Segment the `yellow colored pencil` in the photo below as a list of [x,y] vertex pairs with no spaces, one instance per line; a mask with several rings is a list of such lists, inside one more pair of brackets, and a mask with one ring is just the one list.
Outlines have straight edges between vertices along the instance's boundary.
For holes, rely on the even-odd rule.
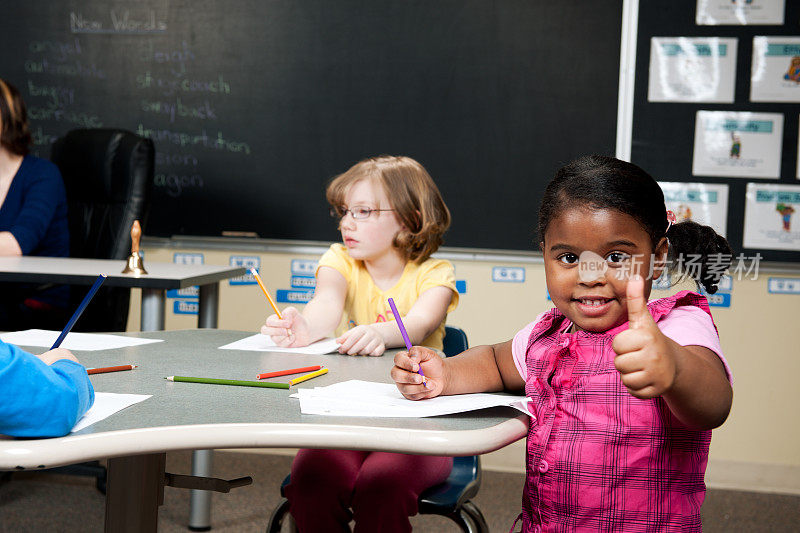
[[305,381],[328,373],[328,368],[321,368],[320,370],[306,374],[297,378],[293,379],[289,381],[289,385],[292,386]]
[[258,284],[263,292],[269,303],[272,307],[279,319],[283,319],[282,315],[278,308],[276,304],[268,292],[255,268],[251,268],[250,271],[256,280]]

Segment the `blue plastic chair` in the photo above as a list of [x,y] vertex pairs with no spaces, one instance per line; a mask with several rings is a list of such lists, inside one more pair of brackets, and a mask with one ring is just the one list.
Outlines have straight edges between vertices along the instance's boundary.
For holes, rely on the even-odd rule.
[[[419,514],[434,514],[444,516],[452,520],[466,533],[488,533],[489,529],[481,512],[471,500],[476,496],[480,487],[481,477],[480,456],[468,456],[466,457],[455,457],[452,470],[448,478],[440,484],[426,490],[420,495],[418,504]],[[468,340],[464,331],[454,326],[445,326],[445,335],[443,341],[443,351],[447,357],[461,353],[468,348]],[[280,533],[283,521],[289,511],[289,503],[284,494],[284,489],[291,477],[287,475],[281,486],[280,491],[283,498],[272,514],[267,529],[267,533]]]

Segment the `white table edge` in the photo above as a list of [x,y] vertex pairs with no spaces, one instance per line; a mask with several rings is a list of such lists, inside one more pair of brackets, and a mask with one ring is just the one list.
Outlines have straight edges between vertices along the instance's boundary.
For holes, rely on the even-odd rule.
[[467,430],[421,430],[364,426],[290,423],[283,424],[255,423],[181,425],[93,433],[46,439],[0,440],[0,470],[44,469],[90,460],[183,450],[239,448],[296,448],[357,449],[428,455],[444,455],[455,456],[481,454],[494,451],[526,436],[528,429],[528,416],[521,414],[516,417],[486,428]]

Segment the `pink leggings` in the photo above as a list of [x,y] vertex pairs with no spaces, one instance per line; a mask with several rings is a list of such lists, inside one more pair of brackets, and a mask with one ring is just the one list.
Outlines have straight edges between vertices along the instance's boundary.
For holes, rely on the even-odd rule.
[[386,533],[411,531],[409,517],[418,513],[418,497],[424,490],[445,480],[452,469],[452,457],[418,456],[394,453],[341,450],[320,450],[304,449],[299,451],[293,462],[290,483],[284,489],[290,504],[290,510],[300,532],[349,532],[349,521],[355,520],[355,532]]

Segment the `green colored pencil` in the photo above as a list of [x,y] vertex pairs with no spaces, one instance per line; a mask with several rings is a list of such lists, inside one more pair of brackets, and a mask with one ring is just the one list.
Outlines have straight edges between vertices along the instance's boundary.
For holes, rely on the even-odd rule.
[[270,388],[289,389],[290,385],[286,383],[267,382],[253,381],[206,378],[179,376],[170,376],[165,378],[170,381],[178,382],[201,383],[208,384],[227,385],[240,386],[259,387]]

